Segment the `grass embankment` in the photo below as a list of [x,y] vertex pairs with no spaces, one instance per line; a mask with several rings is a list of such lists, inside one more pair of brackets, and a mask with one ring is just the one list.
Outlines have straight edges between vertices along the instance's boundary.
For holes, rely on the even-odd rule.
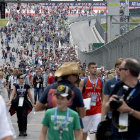
[[[136,19],[130,19],[130,22],[139,22],[140,24],[140,18]],[[132,29],[137,26],[139,25],[137,24],[131,24],[130,27],[130,29]]]
[[0,19],[0,27],[4,27],[8,22],[8,19]]

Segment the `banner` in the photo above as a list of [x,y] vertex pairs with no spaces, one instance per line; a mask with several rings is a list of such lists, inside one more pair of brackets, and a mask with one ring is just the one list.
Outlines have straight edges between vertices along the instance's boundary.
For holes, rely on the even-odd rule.
[[[106,7],[107,6],[107,2],[103,3],[104,2],[100,2],[96,3],[98,2],[93,3],[95,2],[91,3],[85,2],[84,4],[84,0],[82,4],[81,2],[79,3],[74,2],[72,3],[67,3],[68,6],[89,6],[102,7]],[[129,7],[140,7],[140,2],[129,2]],[[52,3],[45,3],[46,6],[57,6],[60,4],[58,3],[54,3],[56,2]],[[122,1],[120,3],[121,7],[122,6],[126,3]]]
[[[140,7],[140,2],[129,2],[129,7]],[[125,3],[126,2],[121,2],[121,6],[123,6]]]

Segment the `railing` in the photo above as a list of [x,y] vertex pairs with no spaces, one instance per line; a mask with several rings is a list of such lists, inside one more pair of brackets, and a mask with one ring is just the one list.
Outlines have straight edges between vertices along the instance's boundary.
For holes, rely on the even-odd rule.
[[97,15],[96,20],[95,26],[98,32],[104,41],[106,37],[106,32],[101,24],[101,21],[99,20],[101,17],[101,15]]
[[82,63],[84,63],[86,59],[87,64],[88,63],[92,61],[95,61],[98,65],[99,66],[103,66],[107,69],[110,69],[114,67],[114,64],[117,59],[121,57],[122,58],[126,58],[131,57],[136,58],[139,62],[140,60],[140,26],[139,26],[121,36],[109,43],[92,52],[83,52],[79,50],[78,51],[78,56]]

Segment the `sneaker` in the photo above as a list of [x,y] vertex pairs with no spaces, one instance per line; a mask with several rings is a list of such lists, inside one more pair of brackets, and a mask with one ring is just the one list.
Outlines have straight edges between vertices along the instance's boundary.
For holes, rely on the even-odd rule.
[[20,130],[19,136],[24,136],[24,133],[21,131]]
[[23,135],[23,136],[27,136],[27,134],[24,130]]

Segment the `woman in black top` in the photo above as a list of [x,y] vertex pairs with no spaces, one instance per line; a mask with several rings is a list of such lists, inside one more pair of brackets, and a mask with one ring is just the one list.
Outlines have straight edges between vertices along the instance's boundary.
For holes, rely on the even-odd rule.
[[[27,117],[28,113],[32,110],[32,106],[34,106],[33,101],[33,100],[30,90],[30,86],[26,84],[24,84],[24,80],[25,78],[23,74],[19,74],[17,77],[19,81],[19,82],[20,83],[15,85],[11,94],[10,99],[8,103],[9,106],[11,104],[10,110],[9,110],[12,116],[16,111],[17,115],[19,131],[19,136],[27,136],[26,129],[27,131]],[[28,98],[29,96],[30,100],[29,102]],[[31,104],[30,102],[31,100]]]

